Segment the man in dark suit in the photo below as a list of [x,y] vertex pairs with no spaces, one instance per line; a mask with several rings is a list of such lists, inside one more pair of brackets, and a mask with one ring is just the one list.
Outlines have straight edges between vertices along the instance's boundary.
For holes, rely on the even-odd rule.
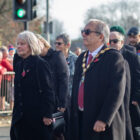
[[[139,121],[136,118],[135,113],[136,113],[134,109],[140,102],[140,60],[139,56],[138,56],[130,51],[124,47],[124,34],[117,29],[119,28],[123,28],[119,26],[114,26],[109,29],[111,30],[110,37],[110,46],[120,51],[124,58],[128,63],[130,68],[131,80],[131,85],[130,90],[131,88],[130,95],[130,111],[131,117],[133,128],[134,138],[136,137],[134,127],[138,126],[139,125]],[[132,133],[130,128],[131,126],[131,122],[130,122],[128,117],[129,115],[129,107],[128,105],[126,112],[127,110],[127,116],[126,114],[127,120],[127,128],[129,125],[129,133],[126,133],[127,140],[132,139]],[[127,91],[127,96],[129,96],[129,94]]]
[[125,140],[125,118],[123,102],[124,95],[126,82],[126,74],[124,60],[121,54],[116,50],[107,48],[105,44],[107,44],[109,39],[109,29],[107,25],[103,21],[92,19],[87,24],[82,32],[83,41],[88,50],[82,53],[78,58],[76,63],[76,67],[75,71],[72,95],[71,120],[71,140]]

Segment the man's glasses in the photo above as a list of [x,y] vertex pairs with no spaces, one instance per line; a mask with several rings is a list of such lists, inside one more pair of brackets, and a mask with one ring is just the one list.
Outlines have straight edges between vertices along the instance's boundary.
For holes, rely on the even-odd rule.
[[54,44],[59,46],[65,43],[60,42],[56,42]]
[[84,29],[86,30],[81,30],[81,34],[85,33],[83,34],[88,35],[93,32],[98,34],[102,34],[101,33],[96,31],[92,31],[89,29]]
[[114,44],[115,44],[119,42],[120,41],[122,40],[116,39],[111,39],[113,40],[109,40],[109,44],[111,44],[112,41]]

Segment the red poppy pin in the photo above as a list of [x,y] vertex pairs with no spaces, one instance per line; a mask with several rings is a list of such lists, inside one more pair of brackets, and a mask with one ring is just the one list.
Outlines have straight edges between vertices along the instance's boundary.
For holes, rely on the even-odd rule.
[[98,62],[100,60],[97,58],[92,62]]
[[21,75],[24,77],[26,73],[25,74],[25,70],[24,69]]

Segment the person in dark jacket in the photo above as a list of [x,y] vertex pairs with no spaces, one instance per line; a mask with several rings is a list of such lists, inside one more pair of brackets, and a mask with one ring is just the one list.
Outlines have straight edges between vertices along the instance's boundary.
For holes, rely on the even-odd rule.
[[137,27],[131,27],[128,32],[127,34],[128,38],[127,37],[128,41],[127,39],[129,45],[133,46],[136,50],[138,55],[140,56],[140,29]]
[[56,37],[55,43],[55,47],[57,51],[61,51],[64,55],[68,66],[69,74],[68,88],[69,87],[68,93],[67,108],[65,112],[65,115],[66,127],[64,135],[65,135],[65,140],[69,140],[70,136],[69,137],[70,133],[69,135],[70,129],[69,131],[70,121],[70,113],[71,99],[71,95],[72,89],[73,79],[75,68],[75,63],[77,59],[77,56],[70,50],[71,44],[71,40],[68,34],[64,33],[61,34]]
[[125,90],[126,81],[126,77],[125,62],[122,56],[117,50],[113,49],[109,49],[105,44],[107,44],[109,40],[109,28],[107,24],[100,20],[92,19],[86,24],[85,28],[81,31],[83,39],[84,44],[88,50],[82,53],[78,58],[76,62],[75,74],[74,75],[72,95],[71,112],[71,117],[70,121],[71,125],[71,140],[125,140],[125,115],[123,101]]
[[66,100],[68,93],[68,67],[64,56],[62,52],[60,51],[55,51],[50,45],[41,35],[37,34],[37,38],[43,43],[44,47],[41,54],[42,58],[48,62],[50,66],[52,75],[53,75],[54,86],[56,99],[56,109],[62,112],[64,112],[66,107]]
[[[130,101],[131,85],[130,70],[129,65],[126,59],[126,66],[125,64],[126,68],[126,87],[124,99],[125,114],[126,118],[126,140],[134,140],[133,136],[132,127],[130,115],[130,111],[129,107],[130,105]],[[110,47],[117,49],[121,53],[123,54],[122,50],[123,44],[123,40],[124,40],[122,36],[123,35],[119,35],[121,34],[115,31],[112,32],[111,30],[110,37]],[[118,40],[117,42],[113,42],[114,40]],[[125,48],[123,48],[127,51],[129,51]],[[131,53],[133,54],[134,53],[130,52]]]
[[[110,37],[110,46],[115,48],[120,51],[124,58],[128,63],[130,68],[131,79],[130,94],[130,105],[129,109],[127,106],[127,113],[130,109],[130,113],[132,122],[133,129],[134,139],[136,139],[135,132],[135,127],[139,125],[139,120],[136,119],[135,112],[134,108],[136,108],[140,102],[140,60],[139,56],[138,56],[130,51],[124,47],[124,34],[121,33],[117,28],[119,26],[116,26],[116,31],[114,29],[113,32],[110,28],[111,32]],[[131,139],[130,134],[127,137],[128,140]],[[113,42],[113,40],[118,40],[118,42]],[[127,118],[128,116],[128,112],[126,116]],[[131,123],[126,123],[129,124]],[[127,95],[129,95],[128,93]]]
[[[62,52],[61,51],[57,51],[51,48],[50,44],[44,39],[41,35],[37,34],[37,38],[44,44],[44,47],[41,54],[42,58],[44,59],[50,64],[51,70],[53,77],[54,84],[55,94],[56,111],[54,112],[58,111],[65,112],[66,108],[67,108],[68,96],[68,87],[69,73],[67,63],[65,58]],[[56,137],[60,139],[62,139],[63,136],[61,132],[59,132],[63,130],[56,130],[56,132],[54,132],[53,137],[53,139],[55,139],[54,137]]]
[[38,56],[41,52],[41,47],[39,47],[38,40],[34,34],[32,32],[28,31],[24,31],[19,34],[17,38],[16,45],[17,43],[17,53],[21,58],[21,60],[16,63],[15,72],[15,99],[13,112],[12,119],[11,130],[10,135],[11,133],[11,140],[49,140],[50,138],[50,131],[49,126],[52,122],[52,114],[54,111],[54,94],[52,82],[52,78],[49,66],[46,62],[45,60]]

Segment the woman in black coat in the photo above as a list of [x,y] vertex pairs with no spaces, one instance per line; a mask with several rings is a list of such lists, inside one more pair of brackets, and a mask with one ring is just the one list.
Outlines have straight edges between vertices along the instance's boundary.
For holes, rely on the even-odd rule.
[[51,48],[51,46],[49,44],[41,35],[38,34],[36,35],[40,42],[41,41],[43,43],[44,47],[41,54],[42,58],[48,62],[50,66],[52,75],[53,77],[54,84],[55,96],[56,101],[55,99],[56,110],[58,110],[62,112],[64,112],[66,107],[67,102],[68,88],[68,76],[69,78],[68,66],[65,58],[62,52],[61,51],[57,51]]
[[12,119],[11,132],[11,140],[49,140],[50,138],[50,133],[49,126],[52,122],[52,121],[51,117],[54,110],[54,93],[52,87],[52,78],[48,64],[41,58],[38,56],[41,52],[41,47],[39,47],[38,40],[35,35],[31,32],[27,31],[23,31],[25,32],[20,33],[17,38],[17,53],[22,59],[16,63],[15,70],[15,100]]
[[[43,43],[44,47],[41,54],[42,58],[46,60],[49,64],[51,68],[51,72],[53,76],[54,83],[55,97],[55,112],[59,111],[62,112],[66,112],[64,113],[64,117],[65,119],[67,125],[68,123],[69,114],[68,109],[68,103],[70,102],[68,96],[68,76],[69,78],[68,66],[65,58],[62,52],[61,51],[57,51],[51,48],[49,44],[43,37],[38,34],[37,33],[37,38]],[[58,139],[60,140],[63,139],[64,135],[63,136],[64,131],[64,127],[62,127],[57,129],[56,129],[53,134],[53,140]],[[65,129],[67,133],[68,131],[68,127],[66,124],[66,128]]]

